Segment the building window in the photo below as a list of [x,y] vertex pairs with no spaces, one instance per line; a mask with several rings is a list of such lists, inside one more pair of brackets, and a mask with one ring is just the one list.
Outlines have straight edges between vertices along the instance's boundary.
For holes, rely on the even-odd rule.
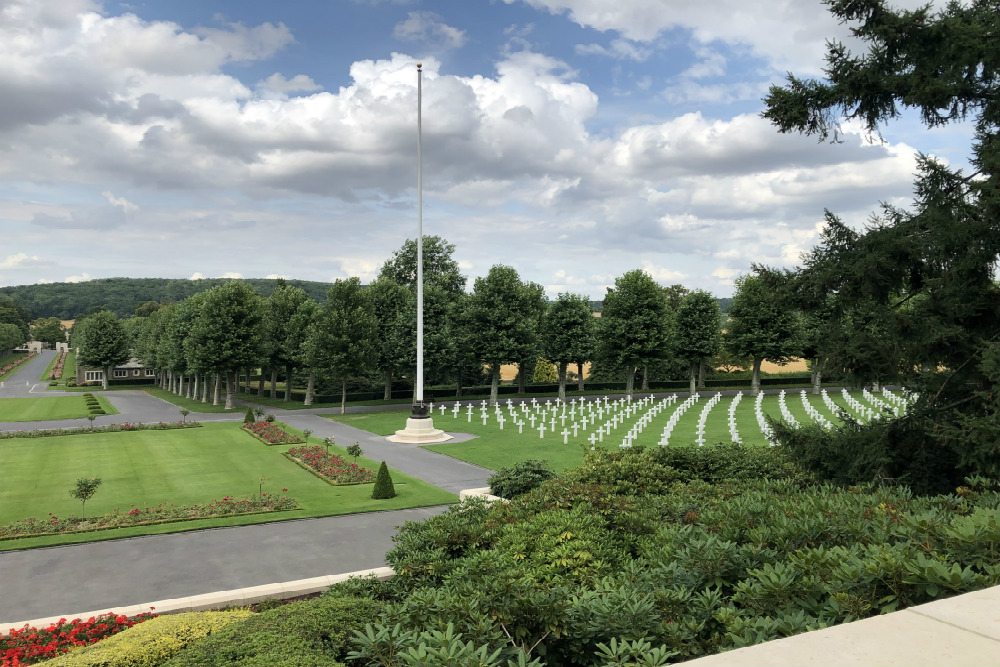
[[103,381],[103,371],[85,371],[85,379],[87,382],[96,381]]
[[118,378],[123,378],[128,376],[128,371],[123,369],[115,369],[113,372],[113,377]]
[[145,369],[145,374],[147,377],[151,377],[155,375],[155,371],[152,369]]
[[139,369],[135,369],[134,371],[133,369],[133,376],[138,376],[140,375],[140,371]]

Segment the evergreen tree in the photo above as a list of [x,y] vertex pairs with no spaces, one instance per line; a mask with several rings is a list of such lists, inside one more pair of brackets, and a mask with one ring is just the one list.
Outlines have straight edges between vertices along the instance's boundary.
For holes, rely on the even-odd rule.
[[382,461],[378,471],[371,498],[377,500],[394,498],[396,494],[393,483],[386,462]]

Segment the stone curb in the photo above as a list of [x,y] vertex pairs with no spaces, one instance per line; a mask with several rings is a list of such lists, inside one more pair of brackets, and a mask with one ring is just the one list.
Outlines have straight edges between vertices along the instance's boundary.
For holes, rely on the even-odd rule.
[[160,615],[193,611],[202,611],[224,607],[249,605],[267,599],[285,599],[324,591],[333,584],[342,582],[352,577],[366,577],[374,575],[378,579],[385,580],[395,575],[391,567],[380,567],[359,571],[263,585],[180,598],[162,600],[140,604],[115,607],[99,610],[55,616],[12,623],[0,623],[0,635],[6,634],[13,629],[21,629],[26,625],[37,628],[45,627],[62,619],[85,619],[106,614],[133,616],[150,611]]

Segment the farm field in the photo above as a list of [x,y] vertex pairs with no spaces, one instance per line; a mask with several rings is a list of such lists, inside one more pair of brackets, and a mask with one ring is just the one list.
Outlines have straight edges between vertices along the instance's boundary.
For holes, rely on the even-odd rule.
[[[105,530],[90,533],[60,535],[0,541],[0,550],[193,529],[444,504],[457,501],[455,496],[395,470],[391,472],[398,492],[396,499],[371,501],[372,484],[333,487],[281,455],[289,446],[267,446],[241,430],[238,423],[219,423],[192,429],[161,431],[139,431],[0,440],[6,483],[0,487],[0,524],[31,517],[80,515],[81,505],[67,493],[79,477],[100,477],[104,482],[86,506],[87,517],[115,511],[128,512],[133,505],[147,507],[161,503],[194,504],[230,496],[245,497],[257,493],[261,477],[265,477],[263,491],[277,493],[287,488],[287,495],[296,499],[301,510]],[[379,463],[360,457],[359,465],[375,471]],[[331,452],[343,454],[342,448],[332,447]]]
[[[426,449],[495,470],[526,459],[545,459],[557,472],[582,462],[584,447],[599,446],[610,448],[620,446],[627,433],[640,418],[666,399],[661,398],[645,401],[637,394],[634,402],[641,403],[632,417],[624,417],[620,424],[598,438],[596,431],[607,420],[603,417],[573,434],[569,408],[565,425],[560,417],[555,418],[555,433],[552,432],[551,409],[548,414],[544,434],[539,433],[540,420],[536,420],[534,429],[523,415],[521,432],[513,425],[509,410],[501,400],[505,421],[502,430],[494,412],[488,412],[485,426],[482,418],[481,401],[473,402],[471,417],[466,403],[456,412],[451,408],[434,412],[435,427],[451,432],[464,432],[476,435],[476,439],[467,442],[426,445]],[[329,415],[324,417],[382,435],[389,435],[403,427],[409,410]],[[713,394],[701,393],[699,400],[679,415],[667,442],[668,446],[692,446],[697,444],[699,418]],[[745,393],[734,410],[736,429],[743,444],[766,447],[769,443],[756,419],[754,400]],[[705,445],[730,441],[729,410],[734,397],[725,396],[706,414],[703,440]],[[632,441],[633,445],[658,446],[669,419],[687,397],[685,393],[658,410]],[[855,405],[851,405],[838,390],[826,391],[835,408],[844,410],[855,419],[867,421],[867,414],[858,413],[857,406],[877,411],[878,407],[867,400],[861,391],[848,392]],[[787,412],[801,425],[815,421],[805,408],[800,391],[787,391],[785,397]],[[840,417],[818,396],[807,394],[806,401],[816,414],[834,424],[840,423]],[[764,414],[781,421],[783,417],[778,394],[765,394],[760,408]],[[879,396],[875,400],[890,401]]]
[[[40,396],[31,398],[10,398],[0,399],[0,422],[25,422],[83,418],[90,414],[84,396],[73,396],[51,397]],[[105,397],[95,396],[106,414],[118,414],[118,412]]]

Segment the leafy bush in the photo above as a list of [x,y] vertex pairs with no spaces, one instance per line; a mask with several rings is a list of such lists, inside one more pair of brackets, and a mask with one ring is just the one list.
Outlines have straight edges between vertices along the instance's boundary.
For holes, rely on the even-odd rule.
[[355,630],[359,630],[378,619],[382,609],[381,604],[371,600],[325,596],[262,612],[214,633],[193,644],[166,663],[164,667],[265,667],[269,665],[282,665],[286,667],[313,667],[338,665],[336,661],[346,653],[349,640]]
[[74,651],[45,664],[55,667],[157,667],[196,640],[216,632],[227,626],[250,617],[252,612],[242,609],[234,611],[186,613],[157,617],[95,644]]
[[396,496],[393,483],[386,463],[383,460],[378,471],[372,495],[372,499],[380,500],[381,499],[389,499]]
[[148,620],[154,617],[148,613],[129,618],[123,615],[110,614],[89,618],[85,620],[79,618],[68,621],[64,618],[47,626],[37,628],[28,626],[18,629],[13,629],[5,635],[0,634],[0,667],[16,667],[34,664],[57,656],[78,647],[86,646]]
[[526,460],[509,467],[502,468],[494,473],[489,479],[489,484],[492,494],[505,498],[510,499],[527,492],[539,486],[545,481],[554,477],[555,473],[547,466],[547,462],[536,460]]
[[251,423],[256,421],[253,408],[252,407],[248,407],[244,417],[244,424]]

